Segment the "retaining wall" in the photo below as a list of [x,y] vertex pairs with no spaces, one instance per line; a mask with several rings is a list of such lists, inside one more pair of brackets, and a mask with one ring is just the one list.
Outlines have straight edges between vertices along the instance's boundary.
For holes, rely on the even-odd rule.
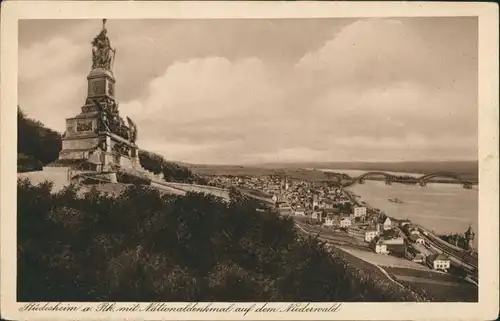
[[216,187],[204,185],[191,184],[181,183],[170,182],[166,182],[162,184],[180,190],[187,192],[195,192],[208,194],[216,196],[224,199],[229,200],[229,191],[227,190]]
[[176,195],[182,195],[182,196],[186,195],[186,191],[183,190],[178,188],[173,187],[168,185],[168,183],[159,181],[152,180],[150,184],[152,186],[162,190],[169,193]]

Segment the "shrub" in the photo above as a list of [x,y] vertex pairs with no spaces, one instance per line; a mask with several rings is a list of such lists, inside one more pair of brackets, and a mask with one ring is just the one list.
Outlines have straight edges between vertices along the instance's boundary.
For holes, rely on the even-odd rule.
[[206,180],[194,174],[187,168],[166,160],[160,155],[142,150],[139,150],[139,156],[140,162],[142,167],[156,174],[163,173],[164,179],[168,181],[191,183],[206,184]]

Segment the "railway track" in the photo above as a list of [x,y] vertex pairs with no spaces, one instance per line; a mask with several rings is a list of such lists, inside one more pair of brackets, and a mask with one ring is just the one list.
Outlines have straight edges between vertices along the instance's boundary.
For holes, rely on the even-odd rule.
[[478,259],[468,253],[451,248],[435,240],[436,237],[427,233],[423,233],[423,235],[432,246],[441,251],[449,256],[454,258],[459,261],[476,269],[478,268]]
[[347,246],[363,247],[362,245],[358,244],[358,240],[350,236],[346,235],[328,235],[323,233],[323,232],[310,227],[304,224],[296,223],[303,231],[310,235],[318,235],[318,239],[334,245]]

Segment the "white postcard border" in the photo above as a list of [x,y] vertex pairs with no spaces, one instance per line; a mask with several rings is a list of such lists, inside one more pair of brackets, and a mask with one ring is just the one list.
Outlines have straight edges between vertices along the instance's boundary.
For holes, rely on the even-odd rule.
[[[499,253],[498,238],[499,209],[498,204],[498,51],[498,5],[485,3],[363,2],[168,2],[105,1],[94,2],[78,1],[8,1],[1,4],[1,107],[0,129],[1,155],[0,162],[1,192],[0,196],[1,224],[1,317],[8,319],[105,319],[204,319],[216,320],[255,319],[263,320],[284,319],[300,320],[306,318],[319,319],[379,319],[390,320],[413,319],[493,319],[497,317],[499,303],[498,262]],[[354,17],[421,17],[442,17],[449,16],[478,16],[479,30],[479,181],[479,220],[478,243],[480,248],[479,263],[479,303],[344,303],[339,311],[331,313],[249,313],[244,316],[240,313],[153,313],[123,312],[118,313],[66,312],[19,312],[21,304],[16,302],[16,191],[14,187],[16,180],[16,133],[18,24],[18,19],[66,19],[101,18],[116,19],[177,18],[184,19],[207,18],[287,18]],[[100,303],[73,303],[82,306],[96,306]],[[288,303],[269,303],[269,307],[282,305],[287,307]],[[239,302],[238,306],[247,306],[252,304]],[[187,303],[177,303],[182,307]],[[173,307],[176,303],[168,303]]]

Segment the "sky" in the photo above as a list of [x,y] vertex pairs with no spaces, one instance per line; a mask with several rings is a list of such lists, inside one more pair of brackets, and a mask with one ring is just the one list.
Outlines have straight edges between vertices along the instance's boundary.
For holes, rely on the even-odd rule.
[[[129,116],[138,124],[138,147],[163,155],[169,160],[208,164],[251,164],[271,162],[288,162],[476,160],[478,144],[477,18],[473,17],[434,18],[346,19],[342,18],[320,19],[108,20],[106,26],[116,57],[113,72],[116,79],[116,96],[122,117]],[[19,23],[19,77],[18,98],[20,106],[28,115],[61,132],[65,130],[65,118],[77,116],[85,102],[88,76],[91,66],[91,41],[103,26],[100,20],[24,20]]]

